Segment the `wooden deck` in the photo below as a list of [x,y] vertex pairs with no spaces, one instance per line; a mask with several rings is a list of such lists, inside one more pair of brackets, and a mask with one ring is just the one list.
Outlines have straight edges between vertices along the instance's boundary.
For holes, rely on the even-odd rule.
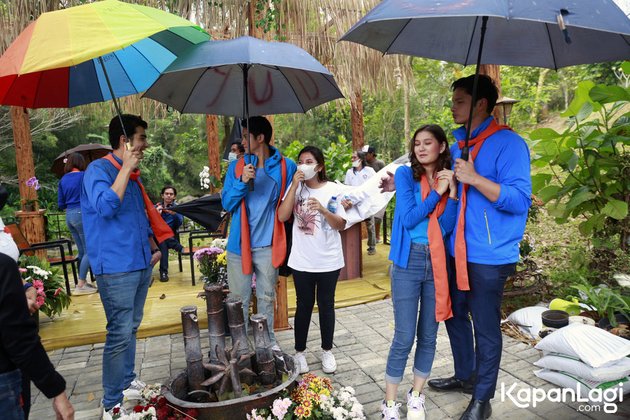
[[[181,332],[181,320],[178,310],[184,305],[198,305],[200,326],[206,328],[205,302],[196,296],[203,288],[199,283],[195,286],[191,285],[189,264],[185,259],[182,273],[177,272],[177,262],[173,259],[170,263],[170,281],[165,283],[158,282],[158,268],[154,269],[154,282],[149,291],[144,310],[144,318],[137,335],[140,338]],[[98,294],[74,296],[70,307],[59,317],[52,321],[40,312],[40,335],[46,350],[104,342],[106,333],[106,321],[104,311]],[[346,307],[384,299],[390,296],[391,291],[388,273],[389,262],[387,258],[389,246],[378,244],[376,255],[370,256],[363,252],[363,278],[339,281],[336,293],[336,307]],[[295,291],[292,277],[288,278],[288,288],[289,317],[295,314]]]

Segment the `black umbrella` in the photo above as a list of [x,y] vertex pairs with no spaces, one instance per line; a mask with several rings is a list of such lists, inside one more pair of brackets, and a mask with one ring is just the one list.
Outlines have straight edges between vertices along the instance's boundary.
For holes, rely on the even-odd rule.
[[103,157],[112,151],[112,146],[94,143],[89,144],[83,144],[67,150],[60,154],[54,161],[51,170],[57,177],[61,178],[64,174],[64,167],[66,158],[71,154],[76,152],[82,154],[88,164],[94,160]]
[[220,194],[216,193],[217,194],[207,195],[198,199],[171,207],[169,209],[189,218],[197,223],[198,223],[211,232],[217,231],[227,212],[222,207]]

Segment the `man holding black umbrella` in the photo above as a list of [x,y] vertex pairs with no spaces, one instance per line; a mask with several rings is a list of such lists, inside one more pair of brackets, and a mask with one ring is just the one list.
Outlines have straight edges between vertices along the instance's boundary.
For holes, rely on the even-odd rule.
[[[488,76],[480,75],[476,102],[469,121],[474,75],[453,82],[452,111],[454,122],[464,125],[452,133],[458,141],[452,146],[451,153],[455,163],[454,169],[459,185],[458,222],[448,244],[450,257],[448,262],[450,290],[454,317],[445,322],[449,336],[454,359],[455,373],[453,377],[429,380],[428,385],[435,390],[472,392],[473,397],[461,419],[485,419],[491,415],[490,399],[494,396],[502,349],[502,337],[500,328],[502,292],[506,279],[514,273],[519,257],[519,243],[523,236],[531,200],[531,187],[529,150],[524,140],[507,126],[499,126],[491,115],[498,96],[497,88]],[[465,161],[461,158],[467,124],[471,124],[470,159]]]
[[[269,121],[261,116],[255,116],[243,121],[243,144],[246,153],[241,159],[231,162],[228,168],[222,193],[222,202],[224,209],[232,213],[231,223],[227,246],[228,280],[231,295],[242,299],[244,316],[247,321],[251,296],[252,273],[256,273],[256,291],[258,312],[267,317],[271,341],[275,351],[279,349],[273,332],[275,291],[278,275],[278,269],[284,262],[287,250],[284,224],[278,221],[276,214],[278,206],[296,170],[296,164],[291,160],[282,156],[279,150],[269,144],[272,136],[272,127]],[[248,184],[252,179],[254,184],[252,191]]]

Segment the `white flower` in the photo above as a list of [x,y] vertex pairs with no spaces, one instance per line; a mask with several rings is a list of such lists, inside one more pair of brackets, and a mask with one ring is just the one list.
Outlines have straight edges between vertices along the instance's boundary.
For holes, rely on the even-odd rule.
[[31,266],[33,265],[25,267],[28,269],[31,269],[35,275],[42,277],[44,279],[48,279],[48,276],[53,274],[51,272],[44,270],[37,266]]

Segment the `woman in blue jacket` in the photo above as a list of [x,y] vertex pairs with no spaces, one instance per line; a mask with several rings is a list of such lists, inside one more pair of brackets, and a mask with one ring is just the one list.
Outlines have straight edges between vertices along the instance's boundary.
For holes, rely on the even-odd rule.
[[402,166],[397,169],[394,178],[397,194],[389,258],[392,262],[391,283],[395,325],[395,331],[386,366],[386,396],[382,406],[383,418],[387,420],[399,419],[399,404],[396,404],[396,396],[413,342],[417,340],[414,362],[414,375],[413,386],[407,394],[407,419],[423,419],[425,410],[422,390],[431,370],[435,352],[438,322],[451,317],[450,303],[446,270],[446,257],[443,237],[453,230],[456,218],[457,190],[453,173],[450,169],[451,159],[446,136],[442,128],[436,125],[424,125],[417,130],[411,140],[409,158],[412,166]]
[[96,293],[97,289],[91,284],[86,281],[89,264],[86,248],[81,211],[80,200],[83,177],[86,166],[84,157],[79,153],[72,153],[67,158],[64,168],[65,175],[61,178],[58,187],[58,206],[60,210],[66,210],[66,223],[76,245],[78,249],[79,269],[79,280],[73,292],[75,295]]

